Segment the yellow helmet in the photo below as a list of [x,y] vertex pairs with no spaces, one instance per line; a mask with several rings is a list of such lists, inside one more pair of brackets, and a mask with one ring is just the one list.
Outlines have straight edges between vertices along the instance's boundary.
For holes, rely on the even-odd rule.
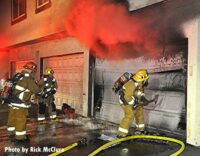
[[52,68],[48,67],[45,69],[45,74],[50,75],[50,74],[54,74],[54,70]]
[[133,79],[138,82],[140,82],[148,80],[150,76],[147,71],[148,70],[139,69],[141,70],[138,70],[136,74],[133,75]]

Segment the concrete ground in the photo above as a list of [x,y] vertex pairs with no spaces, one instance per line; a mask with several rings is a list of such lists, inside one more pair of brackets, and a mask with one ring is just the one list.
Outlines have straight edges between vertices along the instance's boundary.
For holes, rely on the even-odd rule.
[[[37,106],[33,106],[29,111],[30,112],[27,125],[27,131],[30,136],[30,142],[25,144],[20,144],[13,141],[9,139],[6,133],[7,110],[7,106],[1,106],[0,109],[0,156],[22,156],[26,155],[31,156],[45,156],[74,143],[82,139],[83,138],[87,138],[87,145],[82,147],[76,147],[60,155],[63,156],[86,156],[102,145],[107,143],[97,138],[102,134],[110,135],[115,133],[117,129],[117,125],[110,124],[92,119],[88,118],[79,117],[75,120],[69,119],[63,116],[61,112],[58,112],[59,116],[59,121],[53,121],[47,120],[47,123],[43,124],[38,124],[36,120],[37,114]],[[125,142],[103,151],[97,155],[100,156],[160,156],[167,156],[177,151],[181,147],[174,143],[166,142],[162,142],[149,141],[140,139],[138,140],[133,140]],[[181,156],[200,156],[200,149],[187,144],[185,149]]]

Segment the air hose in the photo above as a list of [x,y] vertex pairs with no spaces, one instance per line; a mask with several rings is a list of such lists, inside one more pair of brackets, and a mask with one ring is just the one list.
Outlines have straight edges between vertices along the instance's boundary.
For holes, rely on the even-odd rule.
[[136,139],[149,139],[160,140],[173,142],[178,144],[182,146],[181,147],[179,150],[169,156],[177,156],[183,152],[185,148],[185,144],[181,141],[173,138],[167,137],[158,136],[148,135],[134,135],[132,136],[127,137],[114,140],[107,143],[103,145],[88,155],[89,156],[94,156],[106,148],[107,148],[112,145],[122,142],[129,140]]

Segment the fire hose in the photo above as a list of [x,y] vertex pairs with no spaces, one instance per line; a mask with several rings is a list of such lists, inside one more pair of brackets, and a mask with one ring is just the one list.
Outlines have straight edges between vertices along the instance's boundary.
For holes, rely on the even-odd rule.
[[[171,154],[170,156],[177,156],[181,154],[184,150],[185,148],[185,144],[181,141],[173,138],[167,137],[158,136],[148,135],[134,135],[132,136],[131,136],[114,140],[107,143],[103,145],[88,155],[89,156],[94,156],[99,153],[103,150],[111,146],[112,145],[126,141],[136,139],[152,139],[157,140],[168,141],[181,145],[181,148],[177,151],[176,152]],[[56,156],[70,150],[71,149],[75,148],[74,147],[86,145],[87,140],[88,139],[84,138],[82,139],[76,143],[74,143],[66,147],[62,150],[51,154],[48,156]]]
[[82,138],[81,140],[68,146],[61,150],[56,152],[49,155],[47,156],[56,156],[61,154],[72,149],[76,147],[85,146],[87,143],[87,139],[86,138]]
[[157,140],[168,141],[176,143],[182,146],[181,147],[179,150],[169,156],[177,156],[183,152],[185,148],[185,144],[181,141],[173,138],[158,136],[146,135],[134,135],[132,136],[127,137],[114,140],[107,143],[103,145],[88,155],[89,156],[94,156],[99,153],[106,148],[107,148],[112,145],[122,142],[134,139],[152,139]]

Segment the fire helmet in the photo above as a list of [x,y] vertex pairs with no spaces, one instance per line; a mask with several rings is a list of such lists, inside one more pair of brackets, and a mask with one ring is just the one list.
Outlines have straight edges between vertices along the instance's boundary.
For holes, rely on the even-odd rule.
[[33,62],[27,62],[23,67],[23,68],[31,70],[32,72],[36,72],[37,69],[37,65]]
[[140,82],[148,80],[150,76],[147,71],[148,70],[141,69],[139,70],[133,75],[133,79],[138,82]]
[[48,67],[45,69],[45,74],[50,75],[50,74],[54,74],[54,70],[52,68]]

